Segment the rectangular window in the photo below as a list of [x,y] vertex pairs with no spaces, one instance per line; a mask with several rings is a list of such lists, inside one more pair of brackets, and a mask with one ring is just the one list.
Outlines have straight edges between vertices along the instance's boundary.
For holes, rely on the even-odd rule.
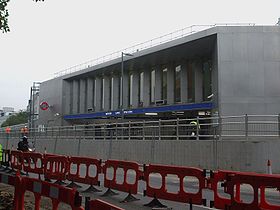
[[174,81],[175,86],[174,91],[175,89],[175,102],[181,102],[181,67],[180,65],[176,67],[175,70],[175,83]]
[[133,102],[133,74],[130,74],[129,77],[129,88],[128,86],[129,90],[129,105],[132,106]]
[[105,80],[103,77],[101,80],[101,107],[103,111],[105,107],[105,86],[104,88],[105,84]]
[[152,70],[151,73],[151,80],[150,89],[151,87],[150,91],[151,95],[150,93],[150,102],[153,103],[155,102],[155,70]]
[[139,82],[139,99],[140,105],[142,105],[144,100],[144,72],[142,72],[140,73]]
[[114,108],[114,98],[113,100],[114,92],[114,87],[113,89],[114,85],[114,79],[115,78],[111,77],[110,88],[110,110],[113,110]]
[[120,76],[119,79],[119,92],[118,90],[119,94],[119,108],[122,108],[123,101],[122,100],[122,91],[123,93],[122,86],[122,76]]
[[94,107],[95,110],[96,106],[96,79],[93,79],[93,99],[92,103]]
[[70,84],[70,114],[73,114],[73,81],[71,81]]
[[162,71],[162,93],[161,91],[162,95],[162,100],[167,100],[167,68],[164,68]]
[[188,92],[188,102],[190,103],[195,101],[194,95],[195,97],[195,91],[194,93],[195,89],[194,82],[195,81],[194,72],[192,66],[192,62],[188,62],[187,67],[187,80],[188,78],[187,84],[188,88],[187,86]]
[[211,60],[209,60],[203,63],[203,101],[210,101],[212,97],[211,98],[212,92],[212,67]]

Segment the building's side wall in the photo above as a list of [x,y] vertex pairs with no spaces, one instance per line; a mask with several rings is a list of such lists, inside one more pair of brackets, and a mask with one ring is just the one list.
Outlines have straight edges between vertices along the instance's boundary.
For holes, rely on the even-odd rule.
[[276,114],[280,113],[280,33],[280,27],[267,27],[232,27],[220,28],[218,35],[218,59],[219,83],[220,115],[224,116],[228,115],[251,114]]
[[[49,105],[49,109],[44,111],[40,109],[39,112],[39,118],[36,123],[36,126],[41,125],[48,126],[61,125],[61,124],[63,120],[63,109],[70,109],[69,106],[70,106],[69,101],[67,102],[62,103],[63,99],[67,93],[62,91],[63,90],[63,86],[67,86],[68,87],[69,83],[63,83],[64,81],[59,78],[54,78],[56,79],[49,80],[42,83],[40,87],[40,102],[46,101]],[[64,91],[70,91],[70,88],[65,88],[64,87]]]

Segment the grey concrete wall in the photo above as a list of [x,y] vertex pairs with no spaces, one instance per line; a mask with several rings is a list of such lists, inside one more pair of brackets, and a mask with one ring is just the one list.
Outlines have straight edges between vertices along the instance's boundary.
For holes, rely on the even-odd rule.
[[280,87],[279,83],[280,79],[280,27],[265,27],[253,27],[255,28],[245,27],[237,28],[235,27],[226,29],[221,28],[218,34],[218,58],[220,102],[220,114],[223,115],[255,114],[276,114],[280,113]]
[[[109,153],[110,140],[91,140],[76,138],[59,139],[55,138],[48,138],[34,139],[36,146],[36,151],[44,153],[45,147],[48,153],[53,153],[69,155],[76,155],[93,157],[105,159],[110,158],[124,160],[133,160],[142,163],[155,163],[173,165],[191,166],[209,169],[221,169],[241,171],[248,171],[265,173],[267,169],[266,165],[269,158],[272,163],[272,169],[274,173],[280,173],[280,163],[279,159],[280,141],[276,140],[253,140],[249,141],[237,140],[232,141],[228,140],[217,141],[203,140],[197,141],[193,140],[185,141],[178,141],[158,140],[154,141],[140,140],[130,141],[112,140],[112,154]],[[9,149],[13,144],[16,148],[19,139],[9,139]],[[0,139],[0,143],[5,147],[6,143],[6,139]]]
[[[49,105],[50,106],[48,110],[42,111],[44,110],[39,109],[39,118],[36,122],[36,125],[41,125],[50,126],[61,125],[62,121],[63,121],[62,117],[63,113],[63,105],[66,103],[63,103],[63,85],[67,85],[62,83],[64,82],[60,78],[56,78],[42,83],[40,87],[40,103],[44,101],[46,101]],[[68,109],[69,109],[70,104],[69,106],[67,103]]]

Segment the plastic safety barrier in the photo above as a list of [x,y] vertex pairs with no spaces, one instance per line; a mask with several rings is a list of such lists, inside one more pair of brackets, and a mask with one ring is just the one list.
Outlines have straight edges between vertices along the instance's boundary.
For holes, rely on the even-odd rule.
[[[73,182],[77,182],[90,185],[90,187],[85,191],[87,192],[94,191],[98,191],[92,187],[95,185],[100,186],[99,178],[99,174],[102,172],[101,161],[102,160],[92,158],[82,157],[69,157],[69,169],[67,177],[68,180]],[[84,177],[83,175],[82,177],[80,168],[83,164],[86,168],[86,172]],[[71,171],[71,166],[75,166],[76,167],[76,171]],[[68,186],[71,187],[76,185],[73,184]],[[92,170],[95,169],[94,171]]]
[[35,210],[39,210],[40,208],[40,201],[42,196],[50,198],[52,202],[52,208],[53,210],[57,210],[60,202],[67,204],[71,206],[72,210],[81,210],[85,209],[81,206],[82,200],[82,199],[78,192],[74,189],[64,187],[37,179],[24,177],[25,178],[22,178],[21,194],[20,195],[21,197],[19,201],[19,206],[20,206],[19,210],[24,210],[24,192],[29,191],[34,193],[35,201]]
[[[133,194],[137,194],[138,188],[138,180],[140,180],[142,173],[140,170],[140,165],[136,162],[125,161],[113,160],[106,160],[104,167],[103,165],[104,181],[104,187],[108,188],[108,190],[113,189],[120,191],[129,193],[128,197],[123,201],[126,202],[135,200],[139,200],[130,195]],[[116,175],[118,169],[122,169],[123,171],[123,179],[123,183],[119,183],[118,184]],[[131,172],[132,173],[133,172],[135,176],[134,182],[129,182],[128,174]],[[108,170],[106,170],[110,168],[113,168],[113,179],[109,179],[108,174]]]
[[20,176],[13,176],[4,174],[0,174],[0,183],[6,184],[9,185],[14,186],[15,189],[14,194],[14,209],[17,210],[19,209],[19,202],[21,198],[20,197],[21,180]]
[[11,166],[12,170],[16,170],[14,169],[21,171],[23,167],[23,155],[22,151],[20,151],[12,150],[10,155],[11,159]]
[[54,179],[60,181],[58,182],[65,180],[68,170],[69,163],[68,165],[68,159],[66,156],[58,155],[47,154],[45,155],[44,156],[44,173],[45,179]]
[[[223,188],[224,187],[224,183],[229,175],[231,174],[235,174],[238,172],[232,171],[220,170],[218,171],[213,173],[210,179],[209,181],[208,179],[208,188],[213,191],[214,195],[214,201],[211,201],[210,207],[214,207],[218,209],[225,209],[231,202],[230,196],[229,198],[228,198],[221,196],[218,191],[218,185],[221,184]],[[238,196],[239,195],[240,187],[241,186],[237,186],[236,192],[236,196]]]
[[125,210],[122,208],[118,207],[106,202],[99,199],[95,199],[97,200],[92,200],[89,202],[90,210]]
[[40,178],[40,175],[44,174],[44,159],[42,154],[41,153],[29,152],[23,152],[23,154],[22,155],[24,160],[23,165],[23,170],[28,173],[34,173],[39,175]]
[[[180,202],[201,205],[206,203],[202,196],[202,189],[206,188],[205,179],[203,170],[197,168],[187,167],[172,166],[164,165],[157,165],[151,164],[144,167],[144,179],[146,182],[146,191],[144,191],[144,195],[155,198],[155,199],[159,198],[167,200]],[[198,180],[198,190],[196,193],[186,192],[184,189],[184,178],[189,176],[196,177]],[[176,175],[179,180],[179,191],[175,193],[171,192],[167,192],[166,181],[166,177],[169,175]],[[159,188],[152,187],[149,178],[150,174],[160,174],[161,178],[161,187]]]
[[[237,174],[232,174],[227,177],[226,186],[226,192],[230,194],[231,196],[231,202],[229,206],[228,205],[228,209],[233,210],[238,210],[242,209],[251,210],[263,210],[267,209],[272,210],[279,210],[280,208],[280,204],[271,204],[266,201],[265,193],[265,189],[266,187],[271,188],[275,188],[279,190],[280,188],[280,176],[272,175],[252,174],[239,173]],[[240,196],[236,198],[235,193],[234,195],[235,187],[235,186],[239,185],[240,186],[242,184],[248,184],[252,186],[254,192],[253,197],[253,201],[249,203],[246,203],[241,200],[240,201]],[[260,192],[260,196],[259,194],[258,192]]]

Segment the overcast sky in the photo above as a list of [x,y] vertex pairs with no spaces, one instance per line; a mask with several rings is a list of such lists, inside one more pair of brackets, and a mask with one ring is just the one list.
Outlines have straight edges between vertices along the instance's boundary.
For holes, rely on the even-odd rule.
[[94,0],[84,0],[80,1],[68,0],[45,0],[45,2],[37,2],[30,0],[11,0],[8,7],[10,12],[9,23],[11,32],[6,34],[0,34],[0,109],[5,106],[13,107],[17,110],[26,108],[32,83],[45,81],[54,77],[54,73],[75,65],[154,38],[191,25],[200,24],[229,23],[255,23],[259,25],[275,25],[280,14],[280,0],[258,1],[254,0],[236,0],[232,1],[220,0],[198,0],[194,1],[178,0],[104,0],[100,1]]

